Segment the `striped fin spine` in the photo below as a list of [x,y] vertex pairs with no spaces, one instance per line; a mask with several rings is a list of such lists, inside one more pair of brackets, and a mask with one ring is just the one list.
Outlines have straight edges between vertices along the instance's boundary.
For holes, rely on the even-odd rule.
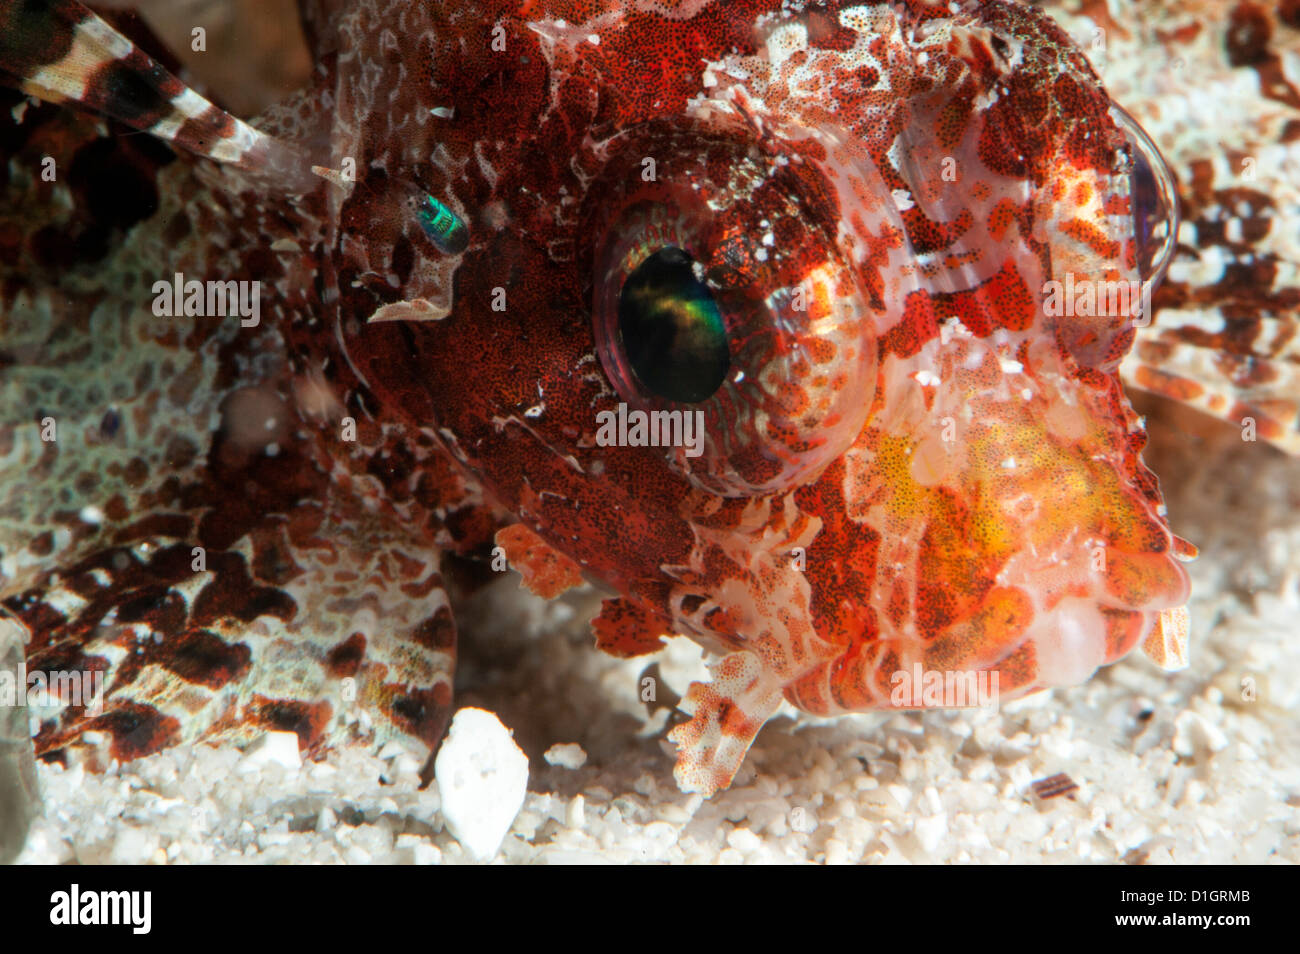
[[1238,426],[1253,425],[1255,439],[1268,442],[1291,455],[1300,457],[1300,315],[1293,310],[1264,315],[1231,316],[1222,311],[1168,308],[1158,312],[1155,324],[1139,331],[1134,350],[1121,369],[1129,385],[1175,400]]
[[309,163],[291,147],[224,111],[187,86],[100,17],[76,0],[0,0],[0,80],[34,97],[53,102],[72,102],[155,136],[181,149],[262,176],[269,175],[288,191],[308,191],[316,185]]

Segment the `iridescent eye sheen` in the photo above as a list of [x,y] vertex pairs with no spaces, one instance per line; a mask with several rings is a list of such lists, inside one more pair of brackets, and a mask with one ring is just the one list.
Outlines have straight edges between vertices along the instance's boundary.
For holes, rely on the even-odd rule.
[[[872,406],[877,378],[877,312],[838,238],[839,215],[828,187],[809,163],[774,142],[755,148],[752,129],[738,118],[732,126],[720,119],[706,127],[658,120],[628,131],[609,148],[609,156],[583,206],[576,260],[590,263],[591,319],[596,357],[610,387],[599,399],[598,414],[616,403],[660,421],[697,420],[699,440],[640,445],[663,457],[669,468],[701,490],[721,496],[746,497],[786,492],[815,478],[857,439]],[[645,175],[646,156],[671,156],[651,178]]]
[[726,328],[718,306],[705,283],[696,275],[697,263],[681,248],[669,246],[650,255],[625,280],[620,295],[618,309],[619,337],[629,363],[638,380],[654,394],[673,402],[696,403],[711,397],[725,381],[730,362]]
[[448,254],[459,254],[469,246],[469,231],[464,221],[443,203],[429,195],[422,195],[415,199],[415,212],[422,229],[439,250]]
[[1112,104],[1114,118],[1126,135],[1133,162],[1131,204],[1139,271],[1143,280],[1154,286],[1162,279],[1175,249],[1179,221],[1177,193],[1173,175],[1157,147],[1135,119],[1120,106]]

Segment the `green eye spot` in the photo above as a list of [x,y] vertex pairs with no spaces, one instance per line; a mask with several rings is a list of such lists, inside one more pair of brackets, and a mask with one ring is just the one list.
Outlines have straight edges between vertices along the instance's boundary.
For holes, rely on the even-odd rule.
[[639,265],[625,280],[619,298],[618,327],[626,359],[637,379],[656,395],[678,403],[696,403],[710,398],[723,383],[731,363],[726,327],[717,304],[707,286],[696,276],[692,257],[682,249],[670,246],[659,250]]
[[417,199],[416,214],[422,228],[431,241],[443,252],[449,254],[459,254],[467,248],[469,241],[469,231],[465,222],[443,203],[431,196],[425,195]]

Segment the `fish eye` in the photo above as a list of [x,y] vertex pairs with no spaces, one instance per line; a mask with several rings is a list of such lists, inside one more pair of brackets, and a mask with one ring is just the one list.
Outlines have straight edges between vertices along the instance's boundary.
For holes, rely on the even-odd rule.
[[1116,104],[1112,104],[1112,115],[1125,134],[1132,163],[1131,206],[1138,266],[1141,278],[1153,287],[1159,284],[1167,270],[1175,249],[1179,223],[1177,192],[1173,175],[1166,161],[1148,134],[1128,112]]
[[[788,491],[813,479],[858,438],[875,394],[877,359],[876,310],[837,239],[838,216],[826,204],[830,190],[800,160],[763,154],[744,134],[655,123],[626,132],[592,185],[579,226],[579,260],[590,263],[591,319],[596,356],[610,388],[607,399],[650,414],[701,414],[702,442],[690,455],[677,446],[665,453],[669,467],[700,489],[723,496],[758,496]],[[652,179],[643,175],[642,156],[669,156]]]
[[724,383],[731,363],[726,328],[717,302],[698,274],[701,266],[683,249],[669,245],[650,255],[624,280],[618,303],[618,339],[632,372],[644,387],[659,397],[678,403],[697,403],[711,397]]

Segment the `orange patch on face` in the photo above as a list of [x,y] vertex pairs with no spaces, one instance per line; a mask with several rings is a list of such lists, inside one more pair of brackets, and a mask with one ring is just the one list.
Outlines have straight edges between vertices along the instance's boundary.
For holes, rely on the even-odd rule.
[[1114,662],[1127,654],[1136,646],[1142,635],[1143,629],[1143,615],[1139,613],[1107,607],[1101,607],[1106,629],[1106,663]]
[[1008,693],[1022,689],[1033,684],[1037,677],[1038,671],[1035,646],[1032,641],[1027,641],[993,668],[999,673],[998,693]]
[[496,532],[495,541],[503,549],[509,564],[521,573],[523,585],[536,595],[550,599],[583,582],[580,567],[571,559],[548,544],[530,528],[522,524],[514,524]]
[[670,631],[661,619],[638,604],[622,598],[604,600],[599,615],[591,622],[597,647],[607,653],[620,658],[634,657],[655,652],[664,647],[662,636]]
[[1176,603],[1186,596],[1184,577],[1175,571],[1174,566],[1165,554],[1134,554],[1112,551],[1107,554],[1105,577],[1106,591],[1124,606],[1137,607]]
[[1016,206],[1008,199],[1001,199],[993,209],[989,216],[988,226],[990,235],[997,241],[1002,241],[1007,230],[1016,221]]
[[994,587],[989,592],[978,609],[966,624],[959,624],[953,627],[954,632],[935,641],[925,652],[925,663],[928,668],[951,671],[985,665],[986,661],[997,656],[999,648],[1016,642],[1033,620],[1033,608],[1029,597],[1020,589],[1005,587]]
[[1107,259],[1119,258],[1120,245],[1094,223],[1075,218],[1063,223],[1060,228],[1061,232],[1085,245],[1100,257]]
[[929,341],[938,336],[938,327],[932,301],[928,293],[920,290],[909,293],[906,299],[901,320],[885,334],[881,342],[881,353],[892,353],[904,358],[912,357]]
[[1032,325],[1034,318],[1034,303],[1027,286],[1013,260],[1007,259],[1000,271],[985,284],[985,298],[992,303],[998,325],[1011,330],[1026,330]]

